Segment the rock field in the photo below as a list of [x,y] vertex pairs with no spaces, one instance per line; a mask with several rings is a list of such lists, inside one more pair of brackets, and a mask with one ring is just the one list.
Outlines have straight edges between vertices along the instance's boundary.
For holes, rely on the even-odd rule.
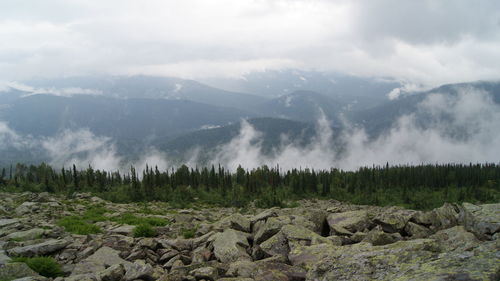
[[[446,204],[439,208],[425,212],[393,207],[360,206],[333,201],[302,200],[297,208],[246,209],[199,207],[188,209],[174,209],[165,203],[129,204],[115,204],[87,194],[78,194],[71,199],[42,193],[0,193],[0,280],[53,280],[39,275],[24,263],[11,261],[16,257],[51,256],[61,265],[62,276],[52,279],[59,281],[93,280],[115,281],[150,280],[177,281],[214,280],[229,281],[361,280],[500,280],[500,204],[475,205],[466,203],[461,205]],[[81,215],[91,208],[104,210],[99,220],[93,223],[99,232],[85,235],[70,233],[58,223],[62,218]],[[156,237],[135,237],[135,226],[121,223],[115,219],[126,213],[132,213],[141,220],[153,217],[168,222],[163,226],[155,226]]]

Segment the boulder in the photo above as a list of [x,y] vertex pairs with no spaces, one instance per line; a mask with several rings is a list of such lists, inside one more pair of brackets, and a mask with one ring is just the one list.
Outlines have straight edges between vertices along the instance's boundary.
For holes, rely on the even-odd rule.
[[17,214],[15,215],[21,216],[33,213],[35,211],[39,210],[40,206],[39,203],[35,202],[24,202],[16,208],[14,212]]
[[153,273],[154,275],[154,271],[151,265],[145,263],[144,261],[139,260],[132,263],[124,263],[125,273],[125,274],[122,280],[125,281],[130,281],[139,279],[140,280],[150,281],[154,280]]
[[251,232],[251,223],[249,219],[238,213],[236,213],[232,215],[221,220],[214,225],[214,229],[224,230],[228,228],[231,228],[239,231],[246,232]]
[[472,250],[480,245],[480,240],[477,239],[473,233],[469,232],[462,226],[456,226],[451,228],[439,231],[433,235],[429,237],[438,241],[443,250],[449,252],[458,250],[462,252],[468,251]]
[[257,215],[253,216],[250,221],[251,221],[252,224],[254,224],[259,221],[264,220],[265,220],[270,217],[274,217],[278,216],[275,210],[276,209],[267,209]]
[[20,222],[19,221],[18,219],[0,219],[0,228],[15,224],[16,223]]
[[4,250],[1,249],[1,246],[0,249],[0,266],[1,266],[11,261],[11,259],[6,255]]
[[213,245],[215,257],[220,261],[224,263],[228,263],[242,259],[252,259],[246,251],[249,246],[247,236],[243,233],[232,229],[228,229],[221,233],[217,233],[214,237]]
[[125,269],[123,265],[124,264],[116,264],[111,266],[103,271],[99,272],[96,276],[98,280],[105,281],[111,281],[122,280],[125,274]]
[[335,233],[335,227],[340,227],[352,233],[358,231],[362,231],[367,228],[371,225],[370,219],[367,210],[358,210],[356,211],[351,211],[340,213],[335,213],[328,215],[327,220],[328,224],[330,227],[332,232]]
[[456,204],[445,203],[444,205],[431,211],[427,212],[419,212],[415,213],[412,219],[415,222],[422,225],[427,225],[431,230],[436,231],[452,227],[458,225],[459,213],[460,210]]
[[413,216],[416,212],[416,211],[404,209],[400,207],[389,207],[379,214],[374,218],[374,222],[380,225],[384,232],[393,233],[402,231],[408,222]]
[[201,280],[201,279],[213,281],[218,279],[218,270],[212,267],[200,267],[189,272],[189,275],[195,276],[196,280]]
[[283,219],[278,218],[274,217],[269,217],[266,222],[262,220],[257,222],[254,226],[254,230],[255,232],[254,237],[254,241],[257,245],[263,242],[271,237],[277,233],[285,223]]
[[46,230],[39,228],[35,228],[28,230],[24,231],[16,232],[10,234],[5,237],[8,240],[21,240],[21,241],[38,239],[43,237],[46,232]]
[[370,243],[375,246],[391,244],[401,239],[401,236],[397,233],[391,234],[383,232],[380,228],[375,228],[370,231],[362,241]]
[[492,239],[493,234],[500,232],[500,203],[495,204],[475,205],[468,203],[463,203],[459,218],[460,222],[464,225],[467,230],[475,234],[482,239]]
[[279,232],[273,236],[262,243],[260,244],[260,248],[265,254],[269,256],[280,255],[286,257],[288,254],[290,250],[286,236],[281,232]]
[[103,247],[99,248],[96,252],[80,262],[76,265],[71,275],[79,275],[100,272],[111,266],[118,264],[123,264],[128,263],[119,256],[120,252],[104,245]]
[[52,239],[41,243],[26,246],[22,247],[18,247],[8,250],[8,254],[11,256],[18,256],[29,257],[49,255],[62,249],[71,243],[70,241],[66,240],[60,240]]
[[420,225],[417,224],[410,221],[406,225],[404,229],[407,235],[414,239],[419,238],[425,238],[432,234],[432,233],[427,227]]
[[114,234],[119,234],[128,236],[132,236],[132,234],[135,228],[135,226],[131,225],[123,225],[116,227],[109,230],[108,232]]
[[12,280],[20,278],[35,276],[39,276],[39,274],[34,271],[30,268],[24,263],[8,263],[1,266],[0,267],[0,280]]
[[238,277],[250,278],[256,275],[258,268],[256,263],[252,261],[247,260],[243,260],[241,261],[237,261],[230,264],[228,269],[226,273],[227,276]]

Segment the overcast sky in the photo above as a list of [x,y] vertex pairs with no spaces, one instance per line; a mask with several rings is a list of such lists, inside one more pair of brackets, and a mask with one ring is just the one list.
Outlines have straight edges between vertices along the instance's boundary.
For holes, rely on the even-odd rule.
[[404,81],[432,86],[438,84],[482,79],[488,80],[500,78],[500,0],[449,0],[445,1],[407,0],[328,1],[316,0],[151,0],[144,1],[118,0],[0,0],[0,80],[16,80],[37,77],[49,77],[94,74],[148,74],[198,78],[217,76],[239,77],[246,72],[287,68],[330,70],[364,76],[379,76],[392,77]]

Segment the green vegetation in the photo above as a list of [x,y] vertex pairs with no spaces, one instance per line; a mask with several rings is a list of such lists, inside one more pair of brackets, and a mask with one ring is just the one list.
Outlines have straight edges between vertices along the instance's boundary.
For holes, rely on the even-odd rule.
[[185,229],[187,228],[182,228],[181,231],[182,236],[186,239],[194,238],[197,230],[197,228],[191,228]]
[[[270,168],[265,166],[250,170],[246,170],[240,167],[233,173],[221,167],[194,169],[182,166],[175,170],[161,171],[157,168],[146,167],[141,178],[133,166],[127,174],[94,170],[91,166],[84,170],[78,170],[75,165],[70,169],[63,169],[58,172],[48,165],[30,166],[19,164],[10,173],[2,172],[0,179],[0,191],[44,191],[69,195],[75,192],[90,192],[107,200],[120,203],[159,201],[167,202],[175,208],[220,206],[244,208],[254,201],[256,206],[265,208],[274,206],[285,207],[293,207],[296,200],[307,198],[335,199],[360,204],[383,205],[398,205],[415,209],[429,209],[437,207],[446,202],[462,202],[481,203],[498,202],[500,198],[500,164],[455,164],[404,166],[377,166],[361,168],[355,171],[298,169],[283,171],[278,167]],[[89,210],[78,220],[89,223],[105,220],[103,207],[89,206]],[[116,219],[119,223],[137,224],[137,217],[131,214]],[[138,213],[151,214],[155,213],[144,204]],[[165,225],[163,221],[153,219],[146,223],[154,226]]]
[[77,216],[70,216],[68,217],[64,217],[57,221],[57,225],[58,225],[65,228],[64,229],[68,232],[76,234],[83,235],[94,234],[102,232],[101,228],[93,224],[86,221],[81,217]]
[[136,226],[133,231],[133,236],[136,237],[155,237],[157,234],[156,230],[150,225],[148,224],[140,224]]
[[13,257],[12,262],[21,262],[25,263],[33,270],[43,276],[51,278],[55,278],[62,275],[61,266],[56,262],[54,258],[50,257],[33,257],[29,258],[25,257],[19,257],[14,259]]

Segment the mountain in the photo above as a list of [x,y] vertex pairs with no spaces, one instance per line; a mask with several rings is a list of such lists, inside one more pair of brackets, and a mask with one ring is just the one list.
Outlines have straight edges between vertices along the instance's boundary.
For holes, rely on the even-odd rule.
[[349,109],[358,110],[369,108],[387,101],[387,94],[395,88],[401,87],[400,83],[389,79],[371,78],[367,78],[331,72],[307,71],[288,69],[289,70],[254,72],[248,73],[239,79],[223,78],[202,80],[206,83],[213,86],[231,91],[250,93],[267,97],[277,97],[289,94],[296,91],[314,91],[335,99],[349,106]]
[[265,102],[266,98],[256,95],[232,92],[215,88],[192,80],[168,77],[142,76],[107,76],[101,77],[85,76],[83,77],[72,77],[57,79],[45,79],[26,81],[25,83],[36,88],[49,89],[71,89],[77,92],[79,88],[81,92],[92,91],[110,97],[120,98],[175,99],[188,100],[217,106],[232,107],[247,110],[258,104]]
[[398,118],[404,115],[412,114],[416,114],[417,121],[424,127],[427,117],[418,112],[418,105],[432,94],[437,93],[443,94],[447,96],[456,96],[462,91],[468,91],[472,89],[475,91],[483,91],[489,93],[495,103],[500,104],[500,82],[486,81],[454,84],[448,84],[426,91],[411,93],[403,93],[399,98],[369,109],[352,112],[349,117],[356,124],[364,127],[370,136],[376,136],[389,129]]
[[12,129],[21,134],[37,136],[51,136],[66,129],[89,128],[94,134],[107,136],[117,140],[124,139],[142,140],[146,138],[158,138],[167,139],[176,135],[195,130],[208,126],[220,126],[255,115],[238,109],[214,106],[185,100],[149,99],[132,98],[124,99],[103,96],[81,95],[70,97],[37,94],[17,99],[0,112],[0,119],[7,121]]
[[258,106],[259,113],[266,115],[306,122],[314,122],[324,113],[328,119],[334,121],[338,120],[338,114],[340,114],[345,106],[345,104],[334,99],[313,91],[305,91],[301,90],[290,93],[271,100]]

